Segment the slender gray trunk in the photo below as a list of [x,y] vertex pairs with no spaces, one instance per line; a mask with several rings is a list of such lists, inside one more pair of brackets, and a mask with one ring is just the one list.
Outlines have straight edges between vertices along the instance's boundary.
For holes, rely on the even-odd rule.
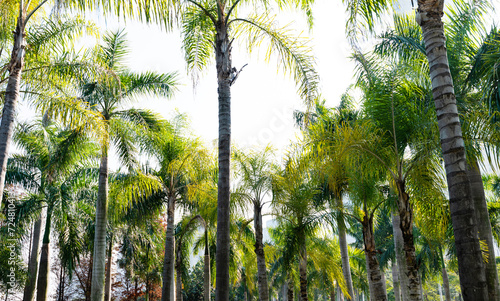
[[339,285],[338,286],[338,282],[336,286],[337,296],[337,301],[344,301],[344,296],[342,291]]
[[224,16],[221,12],[221,16],[217,22],[216,27],[215,50],[218,87],[219,119],[219,142],[218,156],[219,176],[218,183],[217,228],[216,263],[216,301],[229,301],[229,262],[230,240],[229,225],[230,227],[230,212],[229,208],[230,194],[230,176],[231,132],[231,113],[230,106],[231,102],[230,85],[230,78],[232,70],[231,65],[231,45]]
[[37,301],[43,301],[47,300],[48,289],[49,285],[50,273],[50,239],[51,221],[53,208],[50,204],[47,210],[47,212],[43,241],[41,251],[39,272],[37,286]]
[[112,261],[112,252],[113,240],[113,236],[114,235],[110,234],[110,239],[107,256],[106,279],[105,277],[105,301],[110,301],[111,299],[111,285],[112,277],[111,279]]
[[368,278],[370,293],[370,300],[383,301],[387,301],[386,285],[381,273],[379,264],[378,260],[376,256],[376,249],[375,242],[373,234],[373,217],[367,218],[366,213],[362,223],[363,227],[363,238],[364,242],[366,263]]
[[267,271],[265,259],[265,255],[263,241],[263,235],[262,212],[262,208],[259,202],[254,202],[254,217],[255,239],[256,237],[255,246],[255,251],[257,259],[258,277],[259,301],[269,301],[269,291],[267,279]]
[[1,208],[4,189],[7,164],[14,126],[15,115],[20,93],[21,75],[24,64],[25,48],[25,42],[24,38],[25,32],[25,24],[26,14],[21,4],[19,14],[17,21],[16,29],[14,32],[14,43],[9,64],[8,66],[9,76],[6,89],[0,125],[0,206]]
[[175,238],[174,234],[175,212],[175,201],[176,203],[175,195],[169,195],[168,199],[167,214],[167,226],[166,233],[165,250],[163,266],[163,270],[162,279],[163,277],[162,295],[161,300],[164,301],[174,300],[174,283],[175,249]]
[[94,245],[93,258],[92,274],[91,291],[91,301],[102,301],[104,297],[105,268],[107,243],[106,242],[107,210],[108,190],[108,152],[107,154],[108,145],[104,146],[104,147],[100,165],[96,213]]
[[449,281],[447,272],[445,267],[443,263],[442,272],[443,287],[446,301],[451,301],[451,297]]
[[454,232],[459,269],[459,275],[462,293],[465,301],[474,301],[488,300],[488,291],[484,266],[480,246],[470,182],[467,176],[465,149],[450,70],[448,62],[444,30],[442,20],[444,0],[419,0],[416,18],[418,23],[421,27],[427,55],[435,104],[448,185],[451,218]]
[[403,246],[405,257],[406,269],[408,281],[409,300],[414,301],[422,301],[422,293],[420,279],[418,272],[418,264],[417,264],[415,248],[413,238],[413,214],[412,207],[409,201],[409,196],[406,192],[404,181],[397,181],[398,193],[398,205],[400,221],[399,227],[400,227],[403,238]]
[[206,228],[205,230],[205,245],[204,266],[204,301],[210,301],[211,285],[211,279],[210,272],[211,274],[210,267],[210,257],[208,241],[208,233]]
[[400,226],[400,217],[398,213],[394,214],[390,214],[392,215],[393,234],[394,239],[396,260],[397,266],[399,273],[400,284],[401,294],[401,301],[409,301],[409,288],[405,256],[404,249],[404,244],[403,235]]
[[38,274],[39,261],[40,257],[40,245],[41,235],[42,215],[43,215],[41,211],[38,218],[34,224],[31,254],[29,263],[28,268],[28,276],[24,290],[23,301],[33,301],[35,293]]
[[[348,251],[346,233],[346,229],[343,217],[339,216],[337,220],[338,229],[339,235],[339,242],[342,264],[342,268],[343,274],[346,284],[348,295],[346,296],[348,301],[354,299],[354,292],[353,288],[351,272],[350,268],[349,255]],[[342,199],[338,199],[337,206],[342,206]]]
[[467,171],[468,177],[471,183],[472,195],[474,203],[476,218],[479,234],[479,239],[486,242],[488,247],[488,261],[485,263],[486,279],[488,287],[489,300],[500,300],[499,284],[495,258],[494,244],[491,225],[487,205],[481,173],[477,162],[472,162],[467,165]]
[[400,284],[398,267],[396,262],[394,260],[391,264],[392,275],[393,279],[393,288],[395,299],[395,301],[401,301],[401,295]]

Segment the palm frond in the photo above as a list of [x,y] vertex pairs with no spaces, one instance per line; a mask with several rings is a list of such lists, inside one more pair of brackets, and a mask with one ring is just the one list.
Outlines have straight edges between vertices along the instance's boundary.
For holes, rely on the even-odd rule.
[[309,40],[292,34],[290,29],[286,26],[280,28],[276,26],[275,17],[265,14],[261,16],[252,16],[245,19],[235,19],[231,22],[237,22],[234,31],[236,37],[244,36],[249,53],[256,47],[260,46],[265,42],[265,57],[267,61],[275,56],[278,61],[278,66],[284,70],[285,74],[290,73],[298,87],[298,93],[310,109],[318,96],[318,83],[319,77],[315,69],[315,62],[312,50],[308,44]]
[[178,77],[177,73],[159,74],[152,72],[148,72],[140,74],[136,74],[129,72],[121,72],[119,76],[122,84],[125,88],[123,93],[123,97],[136,97],[144,95],[151,96],[160,96],[168,98],[172,97],[178,86]]

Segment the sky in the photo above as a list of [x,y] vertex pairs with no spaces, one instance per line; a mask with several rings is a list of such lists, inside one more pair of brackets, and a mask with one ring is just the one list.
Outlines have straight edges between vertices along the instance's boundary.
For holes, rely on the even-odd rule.
[[[264,53],[253,52],[249,57],[244,45],[235,42],[232,53],[233,65],[238,69],[247,64],[232,87],[232,142],[238,147],[264,146],[270,143],[280,150],[284,150],[291,140],[295,137],[297,130],[294,126],[293,110],[304,110],[302,102],[296,93],[297,89],[291,77],[277,71],[277,61],[264,62]],[[166,33],[157,26],[146,25],[135,22],[127,22],[125,26],[131,49],[128,66],[135,71],[178,72],[181,85],[179,91],[171,100],[159,99],[142,99],[136,106],[150,108],[168,118],[179,112],[187,114],[190,120],[193,133],[203,139],[208,146],[213,146],[218,134],[218,116],[216,70],[213,64],[202,74],[196,88],[193,88],[191,77],[187,73],[181,48],[181,38],[179,32]],[[315,25],[312,32],[307,31],[303,16],[286,11],[283,15],[284,22],[278,24],[284,25],[291,21],[296,21],[290,25],[300,29],[296,32],[302,36],[311,36],[321,83],[320,89],[322,96],[331,107],[337,105],[341,95],[352,82],[354,64],[349,60],[350,50],[344,34],[345,22],[344,9],[340,1],[319,0],[315,6]],[[123,22],[107,21],[102,18],[97,18],[98,25],[114,28],[123,28]]]

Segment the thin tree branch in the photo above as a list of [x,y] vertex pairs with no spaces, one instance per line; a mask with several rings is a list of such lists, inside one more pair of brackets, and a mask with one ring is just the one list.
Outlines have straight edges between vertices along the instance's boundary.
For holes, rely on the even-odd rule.
[[211,15],[209,11],[200,4],[192,0],[186,0],[189,2],[200,8],[211,20],[213,22],[214,28],[216,25],[216,19]]
[[228,12],[226,16],[225,24],[227,28],[228,25],[228,21],[230,16],[232,12],[235,8],[237,5],[241,0],[236,0],[231,7]]
[[32,15],[44,4],[49,0],[44,0],[36,6],[32,11],[28,13],[24,22],[24,24],[26,24]]

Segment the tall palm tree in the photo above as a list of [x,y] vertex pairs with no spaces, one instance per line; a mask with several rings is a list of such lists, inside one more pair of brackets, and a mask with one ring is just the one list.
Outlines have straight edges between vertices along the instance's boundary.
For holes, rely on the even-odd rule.
[[309,49],[303,42],[299,42],[286,34],[284,29],[278,29],[275,25],[274,17],[266,13],[260,15],[256,12],[248,17],[236,16],[244,2],[236,1],[232,3],[228,1],[210,1],[204,2],[188,1],[183,21],[183,28],[185,56],[190,70],[196,71],[204,68],[214,53],[217,73],[219,108],[219,125],[218,156],[219,164],[217,236],[216,274],[216,300],[220,301],[229,299],[229,268],[228,264],[230,239],[229,230],[230,171],[231,143],[231,87],[235,82],[242,69],[238,69],[233,66],[231,56],[234,38],[244,37],[250,51],[265,39],[268,44],[268,53],[277,53],[281,67],[292,73],[299,88],[300,95],[309,103],[315,98],[317,75],[314,70],[312,58],[309,54]]
[[[441,147],[446,170],[451,213],[454,232],[456,238],[457,254],[459,261],[459,271],[463,297],[467,300],[487,300],[488,292],[484,265],[481,260],[481,252],[470,181],[467,177],[465,147],[457,106],[454,86],[448,60],[444,28],[442,20],[444,4],[444,0],[419,0],[415,19],[422,31],[432,88],[441,140]],[[390,8],[389,3],[383,0],[368,4],[364,1],[347,1],[350,13],[348,28],[357,28],[357,22],[361,16],[363,20],[362,24],[367,24],[369,29],[373,31],[376,26],[375,14],[379,16]]]
[[[52,48],[52,51],[56,51],[56,45],[60,46],[66,42],[69,35],[82,32],[82,30],[89,25],[80,20],[77,27],[74,21],[72,26],[53,26],[61,22],[57,20],[45,20],[41,24],[37,24],[38,29],[31,32],[28,22],[33,19],[35,14],[40,15],[38,14],[49,0],[42,0],[32,1],[28,0],[10,1],[5,0],[0,2],[2,10],[7,18],[5,20],[11,19],[7,17],[17,15],[17,19],[15,25],[7,21],[2,21],[0,32],[2,49],[8,39],[12,42],[12,48],[10,57],[7,63],[0,67],[0,84],[6,82],[3,112],[0,127],[0,206],[3,195],[6,167],[14,126],[14,118],[21,91],[22,80],[21,76],[25,68],[25,63],[28,63],[29,68],[36,67],[29,63],[36,61],[37,56],[47,50]],[[68,1],[68,5],[75,5],[75,1]],[[6,37],[13,33],[12,40]],[[42,67],[39,64],[38,69],[51,69]],[[2,59],[2,52],[0,52],[0,59]],[[54,31],[56,27],[59,31]],[[49,75],[46,71],[45,76]],[[15,26],[15,28],[9,26]]]
[[[84,119],[87,124],[93,124],[95,129],[99,129],[98,135],[101,145],[98,197],[96,207],[96,218],[92,276],[92,300],[102,300],[104,296],[105,265],[106,257],[106,234],[108,195],[108,156],[110,144],[113,143],[116,147],[119,158],[124,165],[133,170],[136,165],[134,139],[143,132],[160,129],[163,122],[159,120],[157,116],[149,111],[137,109],[122,109],[125,103],[143,96],[153,95],[167,97],[172,96],[176,86],[175,74],[161,74],[150,72],[137,74],[127,70],[123,63],[127,53],[126,36],[122,30],[106,34],[103,39],[103,44],[96,48],[93,58],[97,69],[102,71],[96,75],[90,74],[76,79],[80,95],[77,100],[65,101],[55,98],[49,99],[41,106],[48,116],[80,119]],[[79,115],[73,108],[76,108],[87,115]]]
[[488,288],[479,239],[477,222],[475,216],[475,209],[472,194],[471,184],[467,174],[467,162],[460,120],[457,107],[453,81],[448,61],[445,33],[442,20],[444,0],[418,0],[418,6],[416,16],[417,23],[421,26],[429,67],[434,101],[436,109],[444,161],[446,170],[450,203],[450,208],[455,238],[455,243],[459,264],[460,281],[464,300],[488,300]]
[[[487,62],[488,50],[491,46],[490,37],[485,36],[484,19],[487,15],[489,3],[482,1],[455,1],[448,14],[449,21],[445,26],[445,30],[448,36],[446,43],[449,53],[449,68],[453,78],[461,121],[467,156],[467,175],[471,184],[473,198],[480,239],[488,242],[488,249],[494,248],[491,232],[491,226],[487,219],[488,213],[485,200],[478,163],[481,159],[481,153],[478,149],[479,144],[490,148],[492,138],[496,139],[488,128],[483,126],[481,131],[477,131],[477,113],[483,110],[477,106],[477,99],[482,97],[476,93],[487,94],[489,85],[482,81],[484,73],[493,68],[494,64]],[[403,61],[412,57],[418,60],[425,59],[425,49],[423,39],[416,26],[403,17],[398,17],[395,22],[396,26],[395,30],[384,34],[382,42],[377,48],[381,54],[398,53]],[[494,264],[494,254],[489,252],[490,259],[485,264],[489,299],[496,299],[498,295],[498,278]]]
[[258,276],[259,300],[264,301],[269,301],[269,295],[268,278],[263,241],[263,235],[262,212],[266,197],[269,197],[272,192],[272,178],[273,166],[272,157],[273,153],[271,147],[267,147],[260,152],[256,152],[246,153],[239,151],[234,152],[235,169],[240,176],[241,181],[235,193],[246,200],[254,206],[254,212],[255,252],[257,259]]
[[354,298],[354,293],[348,253],[345,216],[343,216],[343,196],[347,191],[348,185],[347,172],[338,155],[333,151],[334,149],[331,144],[334,141],[327,141],[326,137],[333,133],[338,126],[342,127],[349,126],[349,124],[357,119],[357,112],[353,110],[348,95],[344,94],[339,107],[332,109],[328,109],[316,103],[318,113],[314,121],[309,125],[307,139],[318,154],[317,158],[320,162],[321,172],[325,178],[326,182],[326,192],[330,197],[332,212],[335,216],[334,221],[338,232],[343,271],[348,293],[345,298],[349,299]]

